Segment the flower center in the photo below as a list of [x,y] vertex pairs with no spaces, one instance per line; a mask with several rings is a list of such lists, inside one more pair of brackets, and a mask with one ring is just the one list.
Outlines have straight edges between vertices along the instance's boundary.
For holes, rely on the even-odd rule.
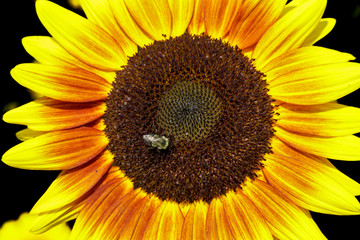
[[109,140],[108,150],[114,154],[114,162],[132,181],[135,188],[139,188],[164,200],[189,203],[200,200],[209,202],[214,198],[241,187],[246,178],[256,178],[256,173],[262,166],[263,156],[271,151],[269,142],[273,135],[273,101],[267,93],[266,84],[262,73],[256,70],[249,59],[242,54],[241,50],[219,40],[213,39],[206,35],[191,36],[187,33],[179,37],[158,41],[139,50],[117,74],[112,90],[106,100],[107,108],[103,118],[106,126],[105,132]]
[[167,135],[173,135],[175,142],[184,141],[192,141],[197,142],[207,136],[218,121],[221,110],[221,102],[212,89],[209,88],[197,82],[185,81],[177,82],[164,93],[162,98],[159,101],[159,108],[157,113],[156,122],[158,123],[159,127],[164,129]]

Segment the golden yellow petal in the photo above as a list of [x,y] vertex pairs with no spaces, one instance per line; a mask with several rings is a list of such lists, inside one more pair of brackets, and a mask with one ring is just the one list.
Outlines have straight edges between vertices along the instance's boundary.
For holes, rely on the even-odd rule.
[[59,209],[55,211],[41,213],[39,214],[34,214],[38,216],[37,217],[33,224],[30,231],[36,234],[40,234],[47,231],[60,224],[65,223],[74,219],[78,216],[79,213],[83,208],[85,204],[84,200],[75,204]]
[[37,131],[49,131],[69,129],[83,125],[88,123],[101,117],[105,110],[105,103],[102,101],[86,103],[73,103],[60,101],[46,97],[42,97],[32,102],[11,110],[4,114],[3,119],[4,121],[9,123],[26,125],[31,129]]
[[2,157],[3,162],[11,166],[19,168],[37,170],[61,170],[74,168],[91,160],[101,153],[108,143],[108,141],[103,132],[92,128],[83,127],[69,130],[66,130],[50,132],[28,140],[17,145],[8,150]]
[[341,185],[354,196],[360,195],[360,184],[350,178],[336,169],[333,165],[329,160],[325,158],[312,155],[299,151],[287,145],[276,137],[274,137],[271,143],[274,154],[281,155],[297,159],[301,161],[308,162],[315,161],[322,165],[322,170],[337,177],[332,178]]
[[73,203],[80,199],[100,181],[110,168],[113,161],[111,153],[106,151],[91,162],[76,168],[62,171],[59,176],[55,179],[47,190],[32,208],[32,213],[38,213],[55,210],[55,209],[62,208]]
[[61,101],[74,102],[88,102],[100,100],[104,100],[107,96],[111,88],[111,84],[101,77],[91,72],[77,68],[70,68],[58,66],[52,66],[34,63],[23,63],[25,64],[20,64],[11,70],[11,75],[19,84],[45,96],[53,98]]
[[277,119],[276,125],[277,125],[285,129],[299,134],[319,136],[330,137],[346,136],[360,132],[360,109],[332,102],[323,104],[306,106],[302,105],[281,104],[277,110],[280,115]]
[[139,46],[142,47],[153,42],[153,39],[144,32],[138,25],[132,17],[129,12],[125,4],[124,0],[108,0],[108,2],[114,14],[114,16],[118,24],[127,36],[135,43]]
[[216,240],[219,239],[233,239],[233,237],[229,227],[227,221],[224,210],[224,208],[223,204],[219,198],[214,198],[211,202],[207,213],[206,220],[206,239]]
[[348,215],[355,215],[360,214],[360,205],[356,198],[341,185],[336,179],[340,172],[329,171],[319,162],[309,158],[305,161],[302,159],[291,158],[279,155],[269,154],[266,158],[265,166],[263,170],[267,182],[289,198],[296,204],[301,207],[313,211],[327,214]]
[[332,18],[322,18],[319,23],[316,27],[307,38],[304,42],[302,46],[310,46],[314,44],[318,41],[325,37],[327,34],[331,32],[331,31],[334,27],[336,23],[336,20]]
[[124,0],[126,6],[130,14],[139,27],[155,40],[164,40],[164,36],[165,34],[168,38],[171,34],[172,28],[172,19],[171,12],[169,4],[167,0],[146,1],[136,0]]
[[115,78],[115,72],[102,71],[84,63],[72,55],[68,52],[61,46],[51,37],[43,36],[31,36],[22,38],[22,43],[25,49],[29,54],[35,58],[35,60],[42,64],[50,65],[63,66],[69,68],[76,68],[78,67],[94,73],[102,77],[108,81],[108,82],[112,82]]
[[326,239],[324,235],[321,232],[316,224],[310,216],[306,214],[297,206],[291,201],[275,189],[268,184],[259,180],[249,182],[243,189],[243,193],[250,198],[262,214],[265,219],[266,220],[271,231],[274,236],[280,239],[302,239],[306,240],[313,239]]
[[85,13],[88,19],[98,25],[104,29],[115,39],[124,51],[127,56],[131,56],[137,52],[137,45],[131,40],[127,36],[124,32],[119,26],[117,22],[108,0],[81,0],[81,6]]
[[40,20],[49,32],[61,46],[65,48],[68,52],[81,61],[95,68],[111,71],[115,71],[120,69],[122,65],[126,64],[127,58],[124,52],[111,35],[97,25],[82,17],[51,2],[43,0],[38,0],[36,3],[36,8],[38,16]]
[[176,37],[181,35],[184,34],[193,16],[195,5],[196,0],[190,0],[186,1],[180,0],[168,0],[172,16],[172,30],[171,35],[172,37]]
[[278,100],[294,104],[307,105],[319,104],[334,101],[356,90],[360,87],[360,63],[347,62],[349,63],[337,63],[321,65],[295,70],[280,76],[269,83],[269,95]]
[[261,70],[266,64],[274,58],[293,49],[299,48],[317,25],[325,9],[326,4],[326,0],[321,0],[297,1],[295,0],[288,4],[281,18],[269,28],[269,29],[262,37],[257,44],[255,48],[252,56],[255,60],[256,67]]
[[284,0],[269,0],[265,1],[259,0],[246,0],[242,2],[241,10],[237,13],[237,17],[234,22],[234,23],[231,27],[228,38],[230,43],[237,46],[242,49],[247,48],[253,45],[258,42],[258,41],[274,22],[278,19],[284,8],[286,1]]
[[175,240],[180,239],[181,235],[182,225],[183,227],[184,218],[180,209],[178,203],[170,202],[165,200],[157,209],[149,220],[147,228],[144,235],[144,239],[148,239],[171,240]]
[[85,205],[78,216],[70,236],[70,240],[85,240],[91,239],[93,235],[96,231],[99,224],[104,224],[103,228],[109,223],[106,223],[107,217],[115,211],[122,211],[122,209],[117,209],[115,203],[117,200],[122,198],[132,191],[134,191],[132,183],[125,177],[120,177],[117,172],[113,172],[99,188],[86,200]]
[[343,63],[356,59],[353,55],[322,47],[314,46],[309,46],[291,50],[285,53],[274,59],[265,66],[262,71],[266,73],[266,80],[273,85],[280,84],[278,78],[284,75],[290,75],[294,72],[304,69],[311,69],[311,67],[316,66],[338,63]]
[[195,239],[200,240],[205,240],[206,238],[206,233],[205,229],[207,212],[209,208],[209,205],[200,201],[200,202],[191,203],[190,208],[185,217],[185,218],[182,230],[182,234],[181,239],[184,240],[191,240]]
[[360,160],[360,138],[353,135],[350,135],[338,137],[319,137],[302,135],[293,133],[285,130],[277,126],[275,129],[276,130],[275,135],[287,144],[306,153],[310,153],[315,155],[333,159],[340,160],[355,161]]
[[207,0],[205,6],[205,25],[206,33],[214,38],[222,38],[228,33],[235,18],[241,7],[242,1],[234,0]]
[[195,3],[193,16],[189,25],[188,28],[189,33],[192,34],[198,35],[205,32],[205,25],[204,21],[205,17],[205,13],[204,11],[207,0],[196,0]]
[[246,240],[259,239],[273,239],[272,235],[269,228],[260,212],[252,202],[239,190],[235,193],[233,192],[229,192],[220,199],[224,205],[224,209],[227,219],[227,223],[233,235],[234,239],[242,239]]

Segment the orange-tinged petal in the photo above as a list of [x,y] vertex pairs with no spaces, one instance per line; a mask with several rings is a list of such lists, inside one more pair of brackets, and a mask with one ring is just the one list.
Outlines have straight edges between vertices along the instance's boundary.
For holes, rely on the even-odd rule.
[[205,6],[205,27],[207,34],[214,38],[222,38],[228,33],[233,22],[237,14],[241,7],[242,1],[234,0],[207,0]]
[[271,154],[265,157],[267,158],[263,171],[266,178],[267,182],[289,198],[296,204],[301,207],[313,211],[327,214],[350,215],[355,215],[360,214],[360,205],[354,196],[343,187],[340,183],[336,181],[337,175],[334,171],[326,171],[327,168],[323,168],[323,164],[310,158],[305,161],[302,159],[289,158],[284,156]]
[[111,88],[111,84],[99,76],[95,74],[82,69],[74,68],[70,68],[32,63],[19,64],[11,70],[12,77],[21,85],[41,94],[61,101],[76,102],[87,102],[101,100],[106,98]]
[[306,106],[302,105],[281,104],[276,111],[280,114],[276,123],[279,126],[287,130],[300,134],[329,137],[336,137],[354,134],[360,131],[360,109],[332,102],[323,104]]
[[77,127],[95,120],[101,117],[105,110],[105,103],[101,101],[86,103],[73,103],[60,101],[45,97],[43,97],[12,110],[4,114],[3,119],[4,121],[9,123],[26,125],[31,129],[37,131],[50,131],[67,129]]
[[238,16],[231,28],[228,36],[230,43],[237,46],[242,49],[249,47],[253,45],[258,42],[258,41],[274,22],[278,19],[284,8],[286,0],[269,0],[265,1],[257,0],[245,0],[241,7],[241,11]]
[[185,218],[182,230],[182,234],[181,239],[184,240],[194,240],[192,239],[201,240],[205,240],[206,238],[206,233],[205,231],[207,211],[208,211],[209,205],[200,201],[201,202],[195,202],[191,204],[189,209],[185,217]]
[[107,139],[103,132],[92,128],[84,127],[68,130],[56,131],[44,134],[35,138],[30,139],[15,146],[6,152],[3,156],[2,161],[10,166],[19,168],[35,170],[61,170],[74,168],[91,160],[95,157],[105,148],[108,143]]
[[[162,203],[162,201],[158,198],[154,196],[151,196],[142,210],[135,228],[132,233],[132,240],[140,240],[144,239],[144,235],[146,230],[148,226],[149,221],[157,209]],[[123,234],[126,236],[128,231],[127,228],[122,231],[127,231]]]
[[176,37],[181,35],[184,34],[192,18],[196,1],[194,0],[182,1],[184,0],[168,0],[170,8],[172,15],[172,30],[171,35],[172,37]]
[[[95,231],[91,236],[94,239],[106,239],[110,240],[125,239],[131,239],[131,235],[125,236],[121,234],[121,229],[126,227],[128,231],[134,230],[136,225],[140,212],[132,212],[138,215],[129,215],[129,212],[135,208],[141,210],[146,200],[148,200],[146,193],[139,189],[135,189],[137,190],[131,191],[124,196],[118,198],[114,198],[114,202],[109,203],[109,207],[106,211],[111,213],[104,218],[101,218],[101,222],[97,222],[97,227]],[[116,191],[113,191],[112,194],[116,194]],[[127,224],[132,221],[134,224]]]
[[285,53],[274,59],[270,62],[262,69],[266,74],[266,80],[275,86],[281,83],[277,79],[283,75],[287,75],[291,76],[292,73],[296,71],[303,70],[316,66],[337,63],[342,63],[350,61],[356,59],[353,55],[322,47],[314,46],[309,46],[291,50]]
[[62,171],[60,175],[56,178],[44,194],[37,202],[32,209],[32,213],[39,213],[47,211],[51,211],[63,207],[72,203],[81,198],[97,184],[104,176],[111,166],[113,158],[110,152],[105,152],[89,163],[73,169]]
[[184,218],[180,209],[178,203],[168,201],[164,201],[157,209],[149,220],[147,228],[144,235],[144,239],[158,239],[175,240],[180,239],[181,235],[182,225],[183,227]]
[[111,177],[108,181],[101,186],[87,199],[84,207],[80,213],[76,221],[69,239],[85,240],[91,239],[97,228],[97,226],[100,224],[106,224],[102,221],[106,221],[107,217],[114,211],[121,211],[121,209],[116,209],[113,203],[122,198],[127,194],[133,190],[133,186],[131,182],[125,177]]
[[325,158],[303,153],[287,145],[276,137],[274,137],[271,143],[272,149],[274,154],[279,155],[288,156],[286,157],[294,158],[298,160],[306,162],[310,162],[315,161],[322,165],[321,167],[323,171],[328,173],[332,176],[337,176],[332,178],[341,185],[354,196],[360,195],[360,184],[350,178],[336,169],[333,165],[329,160]]
[[240,191],[236,192],[238,193],[228,192],[225,197],[220,198],[224,205],[224,208],[227,219],[227,222],[235,239],[242,239],[246,240],[257,239],[273,239],[272,235],[263,217],[259,211],[253,203]]
[[204,18],[205,20],[205,15],[204,8],[205,10],[205,5],[207,2],[207,0],[196,0],[195,3],[193,16],[188,27],[188,30],[190,34],[193,34],[198,35],[205,32],[205,25]]
[[269,28],[269,30],[264,34],[255,47],[252,57],[256,60],[255,63],[258,69],[263,69],[261,68],[274,58],[290,50],[295,49],[300,47],[317,25],[325,9],[326,4],[326,0],[310,0],[305,2],[301,0],[299,1],[293,1],[288,5],[281,18]]
[[124,32],[119,26],[116,21],[116,19],[111,8],[108,0],[81,0],[81,6],[85,13],[88,19],[101,27],[107,31],[118,43],[124,51],[127,56],[131,56],[137,52],[137,45],[133,41],[128,38]]
[[127,58],[124,52],[110,34],[97,25],[86,19],[49,1],[39,0],[36,3],[36,8],[39,19],[45,27],[61,46],[65,48],[68,52],[81,61],[95,68],[104,70],[115,71],[120,69],[122,65],[126,64]]
[[155,40],[164,40],[164,36],[165,34],[168,38],[171,34],[172,26],[172,19],[171,12],[169,4],[167,0],[146,1],[136,0],[124,0],[124,1],[129,12],[132,17],[137,24],[139,26],[149,35]]
[[[89,196],[87,195],[81,199],[70,205],[54,211],[40,213],[35,221],[31,231],[36,233],[40,233],[44,232],[48,230],[54,226],[61,223],[67,222],[76,218],[85,205],[85,202]],[[106,176],[99,186],[100,187],[114,180],[119,181],[119,178],[123,178],[123,175],[119,168],[115,166],[111,167]]]
[[234,237],[231,232],[227,221],[224,209],[224,205],[223,204],[219,198],[214,198],[211,202],[207,213],[206,220],[206,239],[212,239],[210,240],[221,239],[234,239]]
[[269,82],[269,94],[278,100],[294,104],[305,105],[320,104],[333,101],[338,99],[356,90],[360,87],[360,64],[351,62],[346,63],[338,63],[321,65],[295,70],[280,76]]
[[319,23],[315,28],[305,40],[302,46],[310,46],[314,44],[318,41],[322,39],[324,37],[329,33],[331,32],[334,27],[336,23],[336,20],[332,18],[322,18]]
[[145,45],[152,43],[153,41],[150,36],[149,36],[139,27],[130,14],[125,4],[124,0],[108,0],[108,1],[113,12],[113,14],[118,24],[127,36],[135,43],[139,46],[142,47]]
[[255,181],[249,182],[243,189],[243,193],[250,198],[262,214],[265,219],[266,220],[271,231],[274,236],[280,239],[302,239],[306,240],[311,239],[326,239],[325,237],[318,228],[316,224],[311,217],[303,212],[303,211],[287,198],[275,189],[266,183],[256,179]]
[[92,67],[82,62],[75,57],[70,54],[51,37],[45,36],[30,36],[22,38],[22,43],[26,51],[32,56],[41,64],[63,66],[69,68],[74,68],[78,67],[94,73],[102,77],[108,81],[108,82],[112,82],[115,78],[115,72],[109,72],[100,70]]
[[283,128],[276,127],[275,130],[276,130],[275,135],[287,144],[306,153],[310,153],[315,155],[324,157],[332,159],[352,161],[360,160],[360,138],[353,135],[350,135],[338,137],[319,137],[302,135],[293,133],[282,129]]

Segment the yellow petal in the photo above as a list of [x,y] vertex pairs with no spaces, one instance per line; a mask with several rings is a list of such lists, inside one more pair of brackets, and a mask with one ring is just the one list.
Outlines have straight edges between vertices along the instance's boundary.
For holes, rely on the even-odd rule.
[[279,107],[277,111],[280,114],[276,123],[279,126],[285,129],[299,134],[319,136],[330,137],[336,137],[354,134],[360,131],[360,109],[358,108],[347,106],[336,103],[327,103],[323,104],[306,106],[302,105],[282,104]]
[[124,51],[127,56],[131,56],[137,52],[137,45],[133,41],[128,38],[124,32],[119,26],[116,21],[116,19],[111,8],[108,0],[81,0],[81,6],[85,13],[88,19],[107,31],[117,42],[121,47]]
[[153,215],[157,209],[162,203],[162,201],[158,198],[155,196],[151,196],[153,197],[150,197],[143,209],[140,216],[139,215],[139,220],[136,225],[135,230],[132,231],[132,234],[131,239],[135,240],[139,240],[144,239],[144,234],[146,230],[148,227],[148,223],[150,219]]
[[36,213],[37,217],[30,231],[36,234],[40,234],[45,232],[60,224],[68,222],[76,218],[81,210],[84,206],[84,201],[80,201],[80,202],[63,208],[61,209],[57,209],[56,211],[48,212],[37,214]]
[[120,69],[122,65],[126,64],[127,60],[125,53],[113,38],[107,32],[97,25],[82,17],[49,1],[39,0],[36,3],[36,9],[40,20],[49,32],[61,46],[65,48],[68,52],[81,61],[95,68],[104,70],[115,71]]
[[107,96],[111,88],[111,84],[99,76],[91,72],[82,69],[74,68],[70,68],[32,63],[19,64],[11,70],[11,76],[21,85],[41,94],[61,101],[76,102],[87,102],[100,100],[104,100]]
[[22,39],[22,43],[26,51],[37,60],[41,64],[62,66],[70,68],[74,68],[78,67],[94,73],[102,77],[108,81],[108,82],[112,82],[115,78],[115,72],[109,72],[100,70],[92,67],[82,62],[75,57],[70,54],[51,37],[43,36],[30,36]]
[[227,217],[227,222],[234,238],[235,239],[242,239],[246,240],[257,239],[273,239],[272,235],[263,217],[259,211],[253,203],[240,191],[236,192],[229,192],[221,199],[222,203],[223,201],[225,213]]
[[30,231],[32,225],[36,220],[38,216],[31,214],[25,212],[21,214],[17,220],[11,220],[4,223],[0,228],[0,239],[5,240],[66,240],[69,238],[71,230],[69,226],[64,222],[60,225],[57,226],[42,234],[36,234]]
[[21,141],[25,141],[41,135],[46,133],[48,132],[36,131],[26,128],[27,129],[20,130],[20,131],[16,133],[16,137]]
[[301,152],[287,145],[276,137],[275,136],[272,140],[271,144],[274,154],[281,155],[296,159],[300,161],[309,162],[315,161],[322,165],[322,171],[329,173],[329,175],[334,176],[333,180],[337,181],[341,185],[354,196],[360,195],[360,184],[355,181],[339,171],[334,166],[329,160],[325,158],[312,155]]
[[253,45],[258,42],[258,41],[274,22],[278,19],[284,8],[286,1],[284,0],[269,0],[265,1],[257,0],[247,0],[243,1],[240,12],[239,11],[238,16],[234,23],[231,27],[228,38],[230,43],[237,46],[242,49],[249,47]]
[[322,18],[319,23],[316,27],[307,38],[304,42],[302,46],[310,46],[314,44],[318,41],[325,37],[327,34],[331,32],[334,27],[336,23],[336,20],[332,18]]
[[122,234],[122,229],[127,228],[126,230],[132,232],[136,226],[136,224],[140,219],[141,211],[145,205],[147,200],[149,200],[149,196],[144,192],[140,189],[136,189],[131,191],[122,197],[116,197],[120,194],[114,190],[108,197],[113,197],[113,202],[109,202],[108,210],[106,210],[106,214],[102,215],[102,218],[97,222],[97,226],[94,232],[91,236],[91,238],[98,239],[107,239],[111,240],[124,239],[131,239],[131,235],[127,234],[126,235]]
[[334,101],[356,90],[360,87],[360,64],[350,62],[348,63],[338,63],[315,66],[297,70],[296,71],[292,71],[277,78],[269,83],[269,94],[278,100],[295,104],[306,105],[319,104]]
[[261,68],[274,58],[293,49],[299,48],[317,25],[325,9],[326,4],[326,0],[311,0],[304,2],[306,1],[293,1],[287,5],[287,8],[282,17],[275,23],[268,30],[259,41],[256,46],[252,56],[255,60],[255,63],[258,69],[263,69]]
[[109,3],[115,18],[118,24],[127,36],[135,43],[141,47],[142,47],[153,42],[153,39],[149,36],[139,27],[130,14],[125,4],[124,0],[108,0],[108,4]]
[[190,205],[190,206],[189,210],[186,215],[185,217],[184,224],[182,230],[182,234],[181,239],[184,240],[191,240],[195,239],[200,240],[206,240],[205,223],[206,225],[206,217],[209,206],[208,204],[201,202],[195,202]]
[[55,210],[55,209],[62,208],[78,200],[84,196],[90,189],[94,187],[107,172],[111,166],[113,159],[112,155],[108,152],[105,152],[89,163],[73,169],[67,170],[62,171],[60,175],[56,178],[47,190],[37,202],[32,209],[32,213],[38,213]]
[[276,126],[275,131],[276,129],[275,135],[287,144],[306,153],[310,153],[315,155],[324,157],[332,159],[352,161],[360,160],[360,138],[353,135],[344,136],[338,137],[322,137],[308,136],[292,133]]
[[83,125],[99,118],[102,116],[105,110],[105,105],[103,101],[86,103],[72,103],[60,101],[45,97],[43,97],[31,102],[11,110],[4,114],[3,119],[4,121],[9,123],[26,125],[31,129],[37,131],[50,131],[67,129],[77,127]]
[[121,213],[122,209],[117,208],[116,201],[121,199],[129,193],[133,191],[133,186],[131,182],[127,179],[123,177],[117,177],[115,172],[113,175],[108,177],[104,183],[87,199],[85,205],[78,216],[73,228],[72,232],[70,236],[70,240],[86,240],[91,239],[93,235],[98,228],[99,224],[106,224],[107,217],[115,211],[120,211]]
[[124,1],[129,12],[132,17],[137,24],[139,26],[149,35],[155,40],[164,40],[164,36],[165,34],[168,38],[171,34],[172,26],[172,19],[171,12],[169,4],[167,0],[146,1],[136,0],[124,0]]
[[188,30],[190,34],[200,35],[200,34],[205,32],[205,23],[204,21],[205,17],[205,13],[204,11],[205,5],[207,2],[207,0],[196,0],[195,3],[193,16],[189,25]]
[[234,0],[207,0],[205,6],[205,26],[207,34],[215,38],[223,38],[229,31],[232,24],[235,19],[236,15],[241,7],[242,1]]
[[165,200],[157,209],[149,220],[147,228],[143,239],[160,239],[175,240],[180,239],[181,235],[182,225],[183,227],[184,218],[179,207],[178,203],[170,202]]
[[291,50],[285,53],[274,59],[265,66],[262,71],[266,73],[266,80],[273,85],[280,84],[278,78],[284,75],[291,75],[293,72],[317,66],[336,63],[343,63],[356,59],[353,55],[322,47],[314,46],[309,46]]
[[278,190],[285,195],[300,207],[313,211],[327,214],[348,215],[355,215],[360,214],[360,205],[354,196],[343,187],[340,183],[336,181],[337,176],[341,174],[341,172],[327,171],[320,162],[310,159],[310,158],[305,161],[302,159],[289,158],[284,156],[271,154],[265,157],[267,158],[263,171],[267,181]]
[[68,130],[56,131],[44,134],[35,138],[30,139],[15,146],[7,151],[3,156],[2,161],[11,166],[19,168],[37,170],[61,170],[74,168],[89,161],[95,157],[105,148],[108,143],[107,139],[103,132],[95,129],[84,127]]
[[233,239],[232,234],[228,225],[225,213],[223,204],[220,200],[219,198],[214,198],[211,202],[211,203],[208,210],[206,218],[206,239],[216,240],[219,239]]
[[255,180],[248,184],[243,189],[243,193],[248,196],[261,212],[267,222],[272,234],[279,239],[302,239],[306,240],[313,239],[326,239],[325,237],[318,228],[316,224],[310,216],[305,214],[303,211],[287,198],[275,189],[266,183],[259,180]]
[[192,0],[187,1],[179,0],[168,0],[172,15],[172,29],[171,36],[174,37],[184,34],[193,16],[194,9],[196,0]]

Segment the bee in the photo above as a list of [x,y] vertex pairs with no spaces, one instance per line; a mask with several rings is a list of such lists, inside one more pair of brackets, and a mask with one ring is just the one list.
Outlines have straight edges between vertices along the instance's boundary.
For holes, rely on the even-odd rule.
[[164,136],[160,136],[156,134],[146,134],[148,135],[143,135],[143,139],[145,142],[145,144],[151,147],[156,148],[159,150],[164,150],[168,148],[170,143],[170,139]]

